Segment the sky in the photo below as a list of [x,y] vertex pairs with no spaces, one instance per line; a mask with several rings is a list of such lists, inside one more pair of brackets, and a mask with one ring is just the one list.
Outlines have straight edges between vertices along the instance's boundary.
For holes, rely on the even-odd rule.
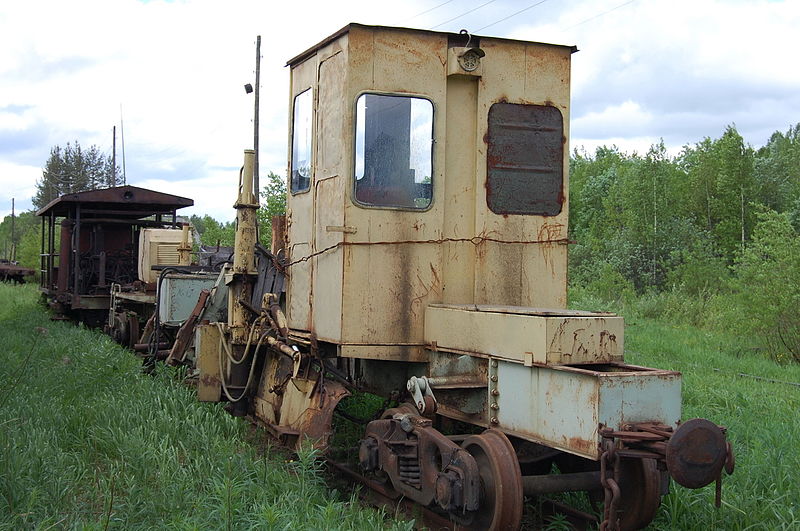
[[408,0],[402,1],[358,0],[273,2],[250,0],[73,0],[7,1],[0,3],[0,218],[10,213],[12,196],[18,211],[31,209],[35,186],[53,146],[77,141],[84,147],[95,145],[109,155],[112,150],[112,127],[117,126],[117,158],[121,160],[123,131],[127,183],[193,198],[196,206],[181,212],[231,220],[234,216],[235,190],[244,149],[252,147],[253,94],[246,94],[242,85],[255,82],[255,35],[262,35],[260,138],[260,174],[286,172],[288,108],[288,71],[286,61],[351,22],[457,32],[464,28],[475,34],[578,46],[580,51],[572,56],[571,147],[593,152],[597,146],[614,145],[627,152],[645,153],[650,145],[662,139],[672,155],[706,137],[717,138],[732,123],[752,147],[762,147],[774,131],[784,131],[800,121],[800,38],[800,0]]

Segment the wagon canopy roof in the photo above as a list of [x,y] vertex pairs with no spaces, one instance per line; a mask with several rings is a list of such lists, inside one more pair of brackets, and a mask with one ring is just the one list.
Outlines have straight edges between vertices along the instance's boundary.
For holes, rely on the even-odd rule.
[[159,214],[167,214],[181,208],[195,205],[192,199],[173,195],[133,186],[124,186],[93,190],[63,195],[52,201],[35,213],[39,216],[53,214],[57,216],[69,216],[77,205],[81,206],[81,216],[91,217],[99,215],[104,216],[112,215],[118,217],[137,219]]
[[[450,38],[467,40],[467,36],[456,33],[408,28],[384,26],[366,25],[355,23],[350,23],[300,54],[292,58],[287,62],[287,66],[292,66],[301,62],[313,55],[316,51],[349,32],[351,28],[358,27],[364,28],[405,31],[411,33],[417,33],[447,35]],[[487,36],[472,35],[472,39],[490,39],[499,41],[523,43],[543,45],[569,49],[573,54],[579,50],[576,46],[569,46],[537,42]]]

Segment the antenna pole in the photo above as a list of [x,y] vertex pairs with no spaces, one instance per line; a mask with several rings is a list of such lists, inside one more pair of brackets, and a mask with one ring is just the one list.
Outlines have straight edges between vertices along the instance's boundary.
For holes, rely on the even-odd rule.
[[122,104],[120,104],[120,121],[121,131],[122,153],[122,163],[123,185],[127,184],[126,177],[125,151],[124,134],[124,128],[122,112]]
[[255,153],[254,160],[254,195],[257,203],[260,195],[259,180],[259,105],[260,83],[260,58],[261,36],[258,34],[256,42],[256,64],[254,118],[254,149]]
[[112,132],[113,138],[112,146],[113,144],[112,153],[112,180],[111,185],[112,187],[117,185],[116,176],[116,126],[113,126]]

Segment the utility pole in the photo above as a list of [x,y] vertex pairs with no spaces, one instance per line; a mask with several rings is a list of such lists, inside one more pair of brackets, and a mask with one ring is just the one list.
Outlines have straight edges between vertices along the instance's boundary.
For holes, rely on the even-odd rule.
[[15,225],[15,200],[13,197],[12,200],[11,227],[11,255],[10,259],[12,262],[16,261],[16,248]]
[[258,202],[260,196],[259,179],[259,105],[260,83],[260,58],[261,36],[258,34],[256,44],[256,69],[255,80],[254,131],[254,149],[255,153],[254,168],[254,196]]

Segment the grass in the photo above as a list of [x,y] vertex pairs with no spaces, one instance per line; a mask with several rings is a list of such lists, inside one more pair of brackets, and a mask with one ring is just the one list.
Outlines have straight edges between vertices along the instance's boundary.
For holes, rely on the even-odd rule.
[[264,435],[254,434],[247,424],[224,413],[219,405],[196,403],[191,390],[179,384],[173,373],[163,369],[154,377],[141,374],[139,359],[96,332],[51,320],[38,304],[35,287],[0,285],[0,404],[0,529],[385,529],[410,529],[411,523],[391,521],[382,512],[360,507],[353,495],[346,497],[325,487],[316,455],[309,450],[292,459],[264,444],[251,444]]
[[[177,383],[174,373],[162,369],[153,377],[141,374],[139,360],[101,335],[66,323],[52,322],[37,304],[35,287],[0,285],[0,459],[0,529],[382,529],[410,529],[413,523],[391,521],[383,513],[360,507],[353,497],[326,488],[314,452],[302,452],[293,460],[264,442],[263,435],[224,413],[219,405],[196,403],[192,391]],[[800,406],[800,387],[745,376],[800,383],[800,365],[779,365],[742,347],[744,343],[731,336],[636,317],[628,319],[626,335],[627,362],[683,371],[684,418],[703,417],[726,426],[737,457],[737,472],[725,479],[722,509],[713,508],[714,485],[692,491],[673,484],[651,529],[800,529],[800,426],[796,419]],[[358,398],[354,413],[367,418],[376,404]],[[552,530],[564,527],[557,518],[549,523]]]
[[[703,417],[728,427],[728,436],[736,455],[736,472],[723,480],[722,509],[714,509],[714,484],[694,491],[673,484],[669,495],[664,498],[658,515],[651,527],[655,529],[800,529],[800,424],[796,421],[800,407],[800,386],[789,383],[800,384],[800,364],[779,365],[741,346],[736,337],[704,331],[690,326],[675,326],[651,320],[634,318],[626,324],[626,362],[680,371],[683,375],[683,419]],[[785,382],[781,383],[757,379],[752,376]]]

